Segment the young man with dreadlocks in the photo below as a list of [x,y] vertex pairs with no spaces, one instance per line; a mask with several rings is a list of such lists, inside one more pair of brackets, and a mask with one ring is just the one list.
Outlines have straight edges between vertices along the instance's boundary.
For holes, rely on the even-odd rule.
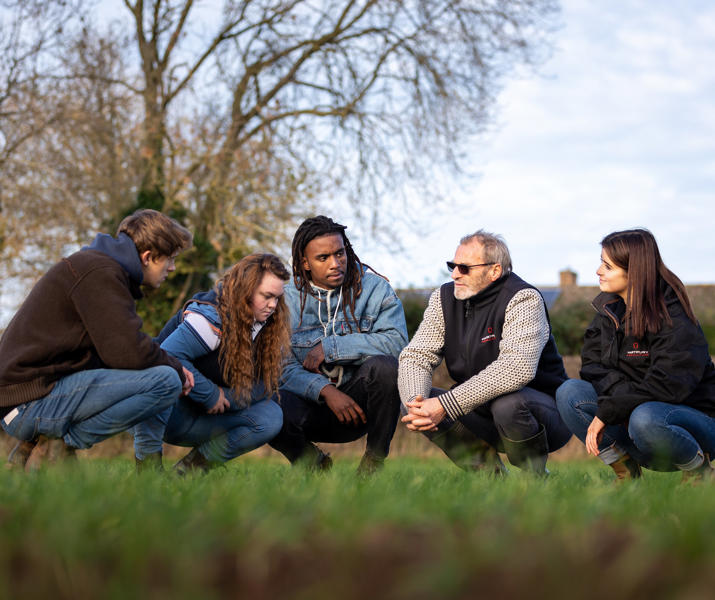
[[399,353],[408,341],[402,304],[387,280],[362,263],[356,255],[345,233],[345,227],[324,216],[316,216],[303,222],[297,230],[292,243],[293,281],[286,286],[286,301],[290,310],[292,331],[291,352],[283,373],[280,393],[284,427],[271,444],[293,463],[299,462],[315,469],[328,469],[333,461],[312,442],[346,443],[367,434],[366,449],[358,470],[361,475],[371,474],[383,465],[397,424],[400,403],[396,380]]

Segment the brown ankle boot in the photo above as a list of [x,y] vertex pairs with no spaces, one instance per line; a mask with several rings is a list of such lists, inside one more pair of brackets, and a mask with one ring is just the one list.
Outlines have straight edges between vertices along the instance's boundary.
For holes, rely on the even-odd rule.
[[76,453],[76,449],[69,446],[65,443],[63,439],[49,438],[43,435],[39,435],[35,445],[27,459],[25,466],[26,471],[34,471],[39,469],[45,464],[57,463],[65,461],[72,462],[76,462],[77,458]]
[[642,474],[641,467],[634,459],[627,454],[625,454],[616,461],[608,465],[615,471],[618,482],[640,478]]
[[36,439],[30,441],[19,441],[12,449],[8,456],[6,467],[9,470],[14,470],[19,471],[24,470],[28,459],[37,443]]
[[704,482],[705,481],[711,481],[715,480],[715,471],[712,467],[710,461],[709,453],[704,453],[703,458],[703,463],[698,467],[694,469],[686,471],[683,471],[682,479],[682,483],[687,484],[696,485]]

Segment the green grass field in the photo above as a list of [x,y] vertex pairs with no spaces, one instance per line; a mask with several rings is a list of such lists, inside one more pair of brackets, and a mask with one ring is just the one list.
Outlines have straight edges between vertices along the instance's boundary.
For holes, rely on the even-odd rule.
[[712,598],[715,594],[715,486],[682,487],[678,474],[647,473],[641,481],[617,487],[610,471],[594,461],[553,463],[549,480],[536,480],[513,468],[506,481],[461,472],[442,459],[393,458],[379,475],[365,482],[352,477],[358,459],[339,458],[330,474],[314,476],[289,468],[285,462],[247,457],[206,475],[181,480],[167,473],[136,476],[128,459],[85,459],[73,468],[57,465],[33,474],[0,472],[0,598],[338,598],[347,600],[369,598]]

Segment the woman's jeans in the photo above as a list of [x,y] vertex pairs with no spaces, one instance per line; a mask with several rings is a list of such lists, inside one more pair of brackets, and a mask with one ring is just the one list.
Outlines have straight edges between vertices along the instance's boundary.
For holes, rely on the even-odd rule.
[[[690,470],[701,465],[703,454],[715,455],[715,420],[699,410],[680,404],[653,401],[641,404],[632,412],[627,425],[611,425],[604,427],[599,457],[608,465],[627,453],[641,465],[658,471]],[[598,406],[596,391],[589,382],[573,379],[561,384],[556,394],[557,407],[563,419],[572,431],[581,441],[585,441],[587,430],[596,414]]]
[[59,379],[51,392],[43,398],[20,405],[8,413],[2,421],[2,426],[9,435],[21,440],[34,440],[41,434],[51,438],[62,438],[68,446],[81,449],[87,448],[115,434],[129,429],[138,423],[171,406],[181,392],[182,386],[178,373],[170,366],[157,366],[143,370],[98,369],[77,372]]
[[260,446],[274,438],[282,427],[282,410],[274,400],[269,398],[262,398],[252,402],[249,407],[241,408],[231,400],[231,407],[222,414],[208,414],[204,407],[186,397],[180,397],[172,407],[137,425],[134,429],[134,444],[136,457],[142,461],[148,454],[162,452],[163,441],[173,445],[195,447],[210,462],[223,463]]

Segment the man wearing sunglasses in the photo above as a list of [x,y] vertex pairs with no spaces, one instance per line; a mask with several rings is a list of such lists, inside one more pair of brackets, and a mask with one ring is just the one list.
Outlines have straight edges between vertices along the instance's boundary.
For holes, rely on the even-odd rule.
[[[505,470],[496,450],[505,451],[512,464],[540,475],[545,475],[548,453],[563,446],[572,435],[558,414],[554,399],[555,390],[567,377],[553,338],[544,301],[539,291],[513,273],[508,248],[500,236],[480,230],[461,239],[453,261],[446,262],[453,280],[433,292],[418,331],[400,356],[398,381],[404,416],[402,420],[410,430],[423,433],[437,445],[460,467],[468,470],[489,469],[501,475]],[[456,384],[448,391],[432,387],[432,373],[443,359]]]

